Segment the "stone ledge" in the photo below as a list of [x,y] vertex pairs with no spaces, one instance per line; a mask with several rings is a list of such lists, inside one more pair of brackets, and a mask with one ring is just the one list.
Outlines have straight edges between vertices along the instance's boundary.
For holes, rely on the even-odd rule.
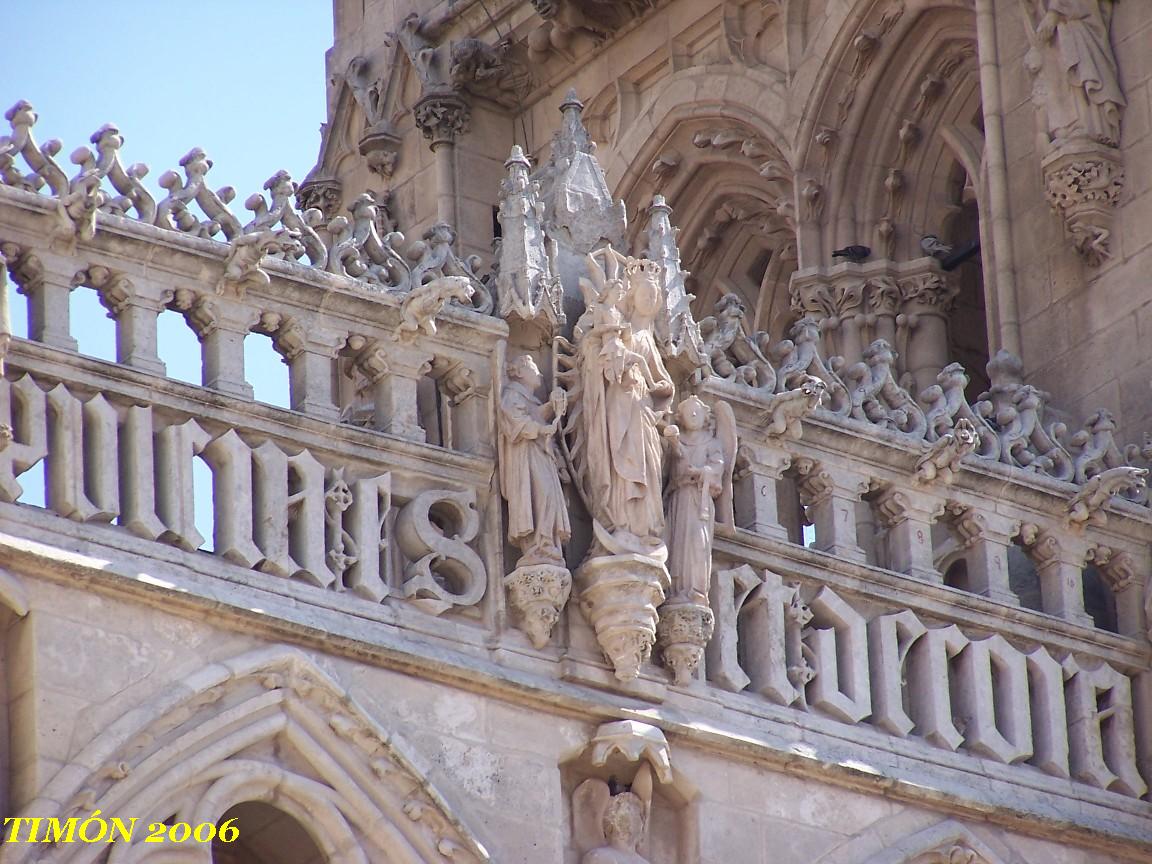
[[[666,706],[650,706],[631,698],[495,664],[481,643],[464,652],[460,643],[445,644],[445,635],[416,634],[334,609],[323,609],[249,585],[231,584],[180,564],[170,564],[160,578],[89,553],[65,552],[35,540],[0,534],[0,546],[9,567],[51,581],[151,605],[173,614],[209,615],[223,627],[240,628],[279,641],[334,653],[504,700],[592,718],[642,720],[700,746],[810,778],[1001,825],[1050,839],[1057,837],[1114,849],[1152,851],[1147,832],[1152,804],[1051,778],[1025,768],[997,765],[994,777],[984,760],[964,754],[949,754],[911,740],[896,741],[878,730],[854,726],[764,703],[753,713],[734,705],[750,697],[724,697],[719,715],[713,698],[697,712],[696,696],[678,695]],[[52,538],[60,532],[42,528],[28,533]],[[156,560],[138,559],[155,570]]]

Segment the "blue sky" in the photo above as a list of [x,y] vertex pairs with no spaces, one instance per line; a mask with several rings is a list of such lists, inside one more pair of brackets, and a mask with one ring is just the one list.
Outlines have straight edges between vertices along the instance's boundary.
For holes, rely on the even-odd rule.
[[[0,113],[22,98],[32,103],[40,116],[35,131],[38,143],[57,137],[64,145],[59,158],[68,169],[67,156],[105,122],[116,122],[124,137],[124,163],[145,162],[151,169],[145,182],[162,198],[156,180],[194,146],[202,147],[213,161],[212,188],[231,185],[238,193],[230,206],[244,222],[249,215],[242,202],[280,167],[301,181],[316,159],[325,110],[324,53],[332,44],[331,0],[200,0],[194,3],[165,0],[113,0],[107,3],[75,0],[19,0],[4,4],[4,34],[0,39]],[[83,353],[114,360],[113,326],[92,291],[77,288],[73,300],[74,331]],[[160,347],[171,376],[199,383],[199,345],[175,313],[166,313],[161,323]],[[248,337],[249,379],[262,400],[287,404],[287,372],[263,337]],[[14,331],[23,336],[23,298],[12,297]]]
[[[195,145],[203,148],[215,164],[209,176],[214,189],[231,184],[238,193],[231,206],[243,223],[248,217],[242,202],[281,167],[301,181],[315,162],[319,144],[319,127],[325,118],[325,52],[332,44],[331,0],[200,0],[196,3],[167,0],[112,0],[106,3],[75,0],[10,0],[2,5],[5,29],[0,39],[0,115],[21,98],[31,102],[40,116],[34,131],[39,145],[54,137],[62,140],[61,163],[71,169],[66,157],[105,122],[116,122],[125,138],[122,160],[149,164],[147,182],[160,199],[157,179]],[[91,290],[78,287],[71,298],[72,330],[82,353],[114,361],[114,325]],[[200,344],[176,312],[164,312],[159,323],[159,350],[171,377],[200,384]],[[261,401],[288,406],[287,370],[265,336],[251,335],[245,342],[247,376]],[[196,525],[211,538],[211,488],[206,466],[196,460]],[[43,468],[40,464],[21,478],[27,503],[43,505]],[[25,300],[9,287],[14,333],[26,335]]]

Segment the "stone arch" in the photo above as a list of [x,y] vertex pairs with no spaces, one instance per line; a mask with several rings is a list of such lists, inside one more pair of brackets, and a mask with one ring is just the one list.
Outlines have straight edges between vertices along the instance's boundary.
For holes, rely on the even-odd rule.
[[903,814],[880,825],[875,825],[861,836],[849,840],[817,860],[814,864],[953,864],[957,861],[967,864],[1023,864],[1020,858],[1001,844],[984,839],[962,823],[949,819],[913,832],[894,842],[885,839],[893,827],[892,822],[905,821],[909,814]]
[[[215,822],[230,808],[244,802],[268,802],[301,824],[328,859],[353,864],[381,861],[416,864],[446,860],[476,864],[492,860],[481,842],[467,830],[405,752],[405,745],[374,722],[339,685],[296,650],[276,648],[257,651],[205,668],[128,713],[93,740],[51,780],[22,816],[83,819],[98,807],[104,814],[139,817],[138,829],[158,821]],[[211,852],[205,847],[199,857],[173,844],[114,844],[108,864],[169,861],[207,863]],[[85,864],[101,858],[107,846],[62,843],[46,855],[33,845],[12,846],[4,864],[33,860]]]
[[988,382],[984,372],[997,331],[994,262],[984,150],[983,111],[974,9],[962,0],[860,0],[845,14],[834,41],[823,26],[818,37],[828,49],[828,66],[817,74],[801,126],[797,157],[798,207],[810,197],[821,205],[801,212],[797,230],[798,266],[806,273],[837,264],[833,251],[852,245],[870,247],[870,259],[937,273],[940,267],[920,242],[933,234],[944,247],[968,253],[950,260],[946,291],[939,299],[947,323],[926,347],[923,334],[917,340],[916,351],[933,355],[937,369],[948,361],[960,361],[970,375],[969,395],[985,391]]
[[680,230],[678,241],[684,265],[695,277],[689,288],[698,294],[693,308],[698,317],[709,315],[720,294],[731,291],[741,296],[750,314],[749,326],[767,326],[767,316],[758,313],[771,307],[771,297],[787,308],[787,284],[795,264],[794,193],[788,143],[771,118],[782,119],[787,111],[772,74],[761,70],[708,69],[686,69],[672,75],[622,136],[605,168],[610,185],[636,217],[631,224],[634,244],[644,226],[642,215],[655,194],[665,195]]

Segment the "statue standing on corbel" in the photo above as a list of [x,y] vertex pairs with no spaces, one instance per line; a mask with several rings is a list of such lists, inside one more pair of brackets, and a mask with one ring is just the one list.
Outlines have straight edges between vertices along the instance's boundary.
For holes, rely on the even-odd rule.
[[588,255],[590,279],[580,279],[587,307],[574,331],[576,362],[571,381],[575,402],[567,428],[574,438],[573,456],[596,527],[596,542],[599,550],[610,554],[633,553],[662,558],[666,555],[662,498],[663,452],[662,429],[670,412],[674,386],[659,351],[653,329],[660,307],[659,265],[652,261],[629,258],[608,247]]
[[538,649],[545,646],[571,592],[571,577],[565,565],[563,546],[571,535],[567,505],[561,483],[561,463],[554,441],[568,403],[564,389],[555,388],[546,402],[538,396],[544,379],[531,355],[524,354],[508,362],[499,410],[499,464],[501,488],[508,505],[507,537],[522,552],[514,571],[505,578],[510,603],[520,616],[522,629]]
[[677,425],[668,427],[665,433],[671,441],[668,478],[666,537],[669,553],[669,571],[673,595],[661,608],[657,636],[665,665],[670,669],[677,684],[686,685],[692,680],[713,630],[714,620],[709,601],[712,566],[712,549],[716,522],[732,525],[732,477],[737,445],[735,420],[728,402],[719,402],[714,411],[695,395],[685,398],[676,409]]
[[659,351],[654,325],[664,300],[658,262],[626,257],[608,246],[587,255],[589,278],[579,280],[586,308],[575,326],[571,353],[557,358],[563,369],[558,377],[568,390],[572,405],[565,428],[576,487],[592,518],[593,545],[579,572],[582,606],[595,630],[599,644],[621,681],[636,678],[655,641],[657,612],[668,586],[662,491],[665,443],[663,432],[676,390]]
[[1042,160],[1046,196],[1051,207],[1061,216],[1074,247],[1090,266],[1098,266],[1110,257],[1114,215],[1125,181],[1123,159],[1119,148],[1122,114],[1127,102],[1119,82],[1117,65],[1109,34],[1113,0],[1022,0],[1033,44],[1024,62],[1034,77],[1033,97],[1050,145]]
[[1045,76],[1042,87],[1045,114],[1051,140],[1057,145],[1083,138],[1112,148],[1119,145],[1121,116],[1126,100],[1119,84],[1116,60],[1111,43],[1109,30],[1112,13],[1112,0],[1026,0],[1029,16],[1035,27],[1033,49],[1026,61],[1032,71]]

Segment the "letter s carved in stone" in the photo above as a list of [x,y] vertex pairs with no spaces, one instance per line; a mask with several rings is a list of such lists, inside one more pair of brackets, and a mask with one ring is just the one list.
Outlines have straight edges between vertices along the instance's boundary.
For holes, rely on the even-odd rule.
[[478,603],[483,597],[487,582],[485,567],[480,558],[467,544],[475,538],[479,530],[479,515],[475,508],[475,490],[461,491],[433,490],[420,494],[403,507],[396,521],[395,536],[399,547],[410,563],[405,568],[404,596],[430,614],[439,615],[453,606],[469,606]]

